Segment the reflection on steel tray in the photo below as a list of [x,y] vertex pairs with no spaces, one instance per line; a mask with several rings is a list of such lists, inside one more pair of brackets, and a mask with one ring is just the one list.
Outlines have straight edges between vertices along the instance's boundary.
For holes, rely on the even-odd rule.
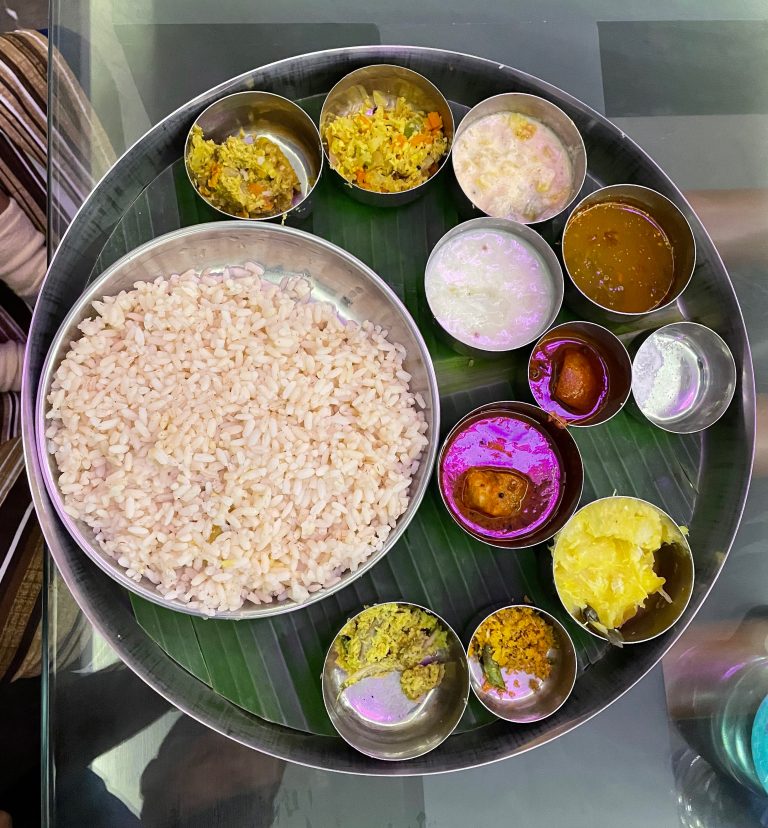
[[[433,773],[470,767],[514,755],[563,734],[613,702],[656,663],[698,610],[717,576],[738,525],[748,488],[754,439],[754,381],[744,324],[728,276],[702,227],[668,177],[633,143],[605,119],[569,95],[523,73],[480,58],[430,49],[395,47],[357,47],[307,55],[278,62],[235,79],[191,101],[152,130],[118,162],[84,205],[57,251],[35,315],[28,350],[23,397],[24,438],[33,491],[44,532],[62,575],[87,615],[131,668],[188,714],[243,743],[291,761],[347,772],[394,775]],[[52,511],[44,490],[33,433],[34,398],[43,362],[59,324],[90,279],[128,250],[166,231],[211,218],[186,182],[181,157],[186,132],[198,112],[222,95],[255,87],[296,99],[316,118],[324,95],[348,71],[372,63],[400,63],[430,78],[451,102],[457,119],[479,100],[506,91],[528,92],[549,98],[565,110],[584,136],[590,168],[582,194],[618,182],[636,183],[661,191],[684,211],[696,237],[697,265],[691,285],[663,319],[644,322],[648,327],[679,318],[695,319],[719,332],[734,354],[741,383],[729,412],[711,429],[698,435],[678,436],[659,431],[625,411],[604,425],[574,434],[585,461],[585,500],[619,491],[651,500],[688,526],[698,574],[691,602],[678,626],[654,641],[619,651],[583,634],[574,636],[582,671],[571,699],[551,718],[524,727],[489,721],[472,709],[457,733],[432,753],[407,763],[383,764],[354,753],[341,739],[323,736],[325,721],[311,699],[301,700],[291,687],[318,684],[321,665],[316,659],[347,615],[375,600],[404,599],[432,607],[465,637],[490,609],[528,597],[547,610],[560,612],[547,570],[545,548],[510,552],[493,550],[462,534],[443,512],[433,483],[413,524],[386,559],[349,588],[312,607],[282,618],[243,623],[198,621],[192,629],[184,616],[177,627],[157,623],[141,604],[135,607],[145,627],[157,631],[161,647],[142,628],[125,593],[82,555]],[[428,314],[421,284],[429,249],[458,219],[445,173],[421,199],[396,211],[358,205],[327,180],[317,187],[312,216],[298,226],[339,244],[369,265],[395,288],[418,322],[432,354],[440,388],[444,432],[475,406],[500,399],[527,398],[527,350],[516,360],[485,361],[458,356],[441,344]],[[239,648],[244,674],[268,672],[271,691],[253,701],[263,715],[257,716],[228,701],[239,689],[204,661],[197,640],[211,646],[223,637]],[[557,247],[564,222],[564,216],[538,228]],[[268,663],[257,661],[260,653],[271,653]]]

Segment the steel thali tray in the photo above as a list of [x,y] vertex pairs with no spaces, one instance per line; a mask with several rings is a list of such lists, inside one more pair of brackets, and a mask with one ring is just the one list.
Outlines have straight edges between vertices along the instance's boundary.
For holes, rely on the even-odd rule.
[[[25,449],[33,495],[43,531],[62,576],[86,615],[129,667],[184,712],[235,740],[283,759],[325,769],[365,774],[414,775],[464,769],[509,757],[556,738],[606,708],[652,668],[692,619],[716,580],[738,527],[748,489],[754,443],[754,379],[745,326],[731,283],[710,239],[676,187],[656,164],[617,127],[579,101],[549,84],[496,62],[461,54],[424,48],[375,46],[333,50],[287,59],[242,75],[201,95],[164,119],[121,157],[84,204],[58,247],[34,315],[25,364],[22,413]],[[64,316],[92,277],[129,248],[193,219],[159,208],[153,224],[136,205],[179,165],[186,132],[196,114],[221,95],[246,89],[264,89],[313,106],[348,71],[372,63],[398,63],[427,75],[450,100],[458,117],[483,98],[505,91],[523,91],[549,98],[570,114],[585,139],[589,163],[585,192],[610,183],[637,183],[659,190],[684,210],[696,237],[698,260],[692,283],[677,303],[674,316],[697,320],[715,329],[734,351],[740,383],[729,412],[709,431],[687,438],[671,438],[643,425],[626,425],[626,433],[586,429],[577,436],[588,473],[585,500],[611,493],[614,488],[652,500],[689,527],[698,578],[685,616],[669,633],[645,645],[610,651],[595,645],[581,653],[582,672],[570,701],[553,717],[535,725],[514,726],[498,721],[458,732],[433,753],[406,763],[380,763],[353,752],[342,740],[282,726],[249,713],[224,698],[179,665],[139,626],[125,592],[84,556],[53,513],[45,491],[34,442],[33,413],[38,380],[46,353]],[[467,551],[465,560],[453,553],[442,574],[470,571],[452,591],[441,577],[422,586],[419,595],[393,595],[385,584],[388,574],[397,581],[396,561],[413,559],[418,570],[419,538],[414,538],[359,580],[359,592],[342,591],[317,605],[338,618],[364,598],[422,599],[461,633],[485,607],[503,597],[492,584],[503,580],[504,592],[522,598],[530,584],[530,557],[499,559],[497,550]],[[348,209],[372,211],[337,231],[331,216],[315,213],[313,232],[330,237],[371,266],[401,294],[411,309],[421,301],[416,285],[404,278],[399,256],[407,252],[415,269],[445,228],[430,224],[430,194],[410,208],[409,222],[421,217],[426,225],[420,242],[411,229],[409,239],[419,250],[381,249],[365,238],[366,221],[387,221],[397,233],[395,213],[359,206]],[[518,364],[503,374],[452,358],[435,358],[446,430],[471,408],[494,399],[527,398]],[[538,228],[556,246],[564,219]],[[443,210],[441,223],[456,223],[456,214]],[[443,183],[432,200],[449,196]],[[542,546],[535,554],[543,561],[546,551]]]

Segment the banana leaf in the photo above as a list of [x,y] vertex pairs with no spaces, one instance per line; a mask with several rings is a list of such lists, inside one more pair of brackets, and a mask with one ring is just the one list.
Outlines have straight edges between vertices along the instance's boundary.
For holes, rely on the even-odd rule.
[[[608,646],[572,624],[556,598],[551,577],[551,555],[546,545],[520,551],[495,550],[460,531],[444,508],[433,478],[421,508],[398,543],[381,562],[347,588],[311,606],[275,618],[235,622],[182,615],[131,595],[135,616],[146,632],[177,662],[224,697],[257,716],[290,728],[331,736],[335,734],[322,704],[320,677],[326,651],[345,619],[369,603],[400,599],[428,606],[447,620],[465,641],[486,612],[503,604],[527,600],[553,613],[566,624],[575,641],[581,671],[600,659]],[[417,321],[433,357],[440,390],[443,434],[473,407],[499,399],[531,400],[526,380],[528,351],[523,349],[497,360],[472,359],[455,353],[443,343],[428,308],[423,289],[423,272],[432,245],[459,220],[447,172],[431,183],[420,200],[397,209],[364,206],[352,200],[342,185],[326,173],[316,189],[312,215],[297,226],[338,244],[369,265],[394,288]],[[700,453],[699,439],[660,432],[626,410],[604,425],[573,431],[586,465],[583,502],[616,492],[645,498],[662,505],[680,524],[689,521],[693,510]],[[129,249],[169,229],[221,218],[192,191],[180,160],[154,181],[125,216],[102,253],[95,274]],[[459,727],[466,730],[490,723],[491,715],[473,699]],[[308,101],[307,110],[317,115],[318,100]]]

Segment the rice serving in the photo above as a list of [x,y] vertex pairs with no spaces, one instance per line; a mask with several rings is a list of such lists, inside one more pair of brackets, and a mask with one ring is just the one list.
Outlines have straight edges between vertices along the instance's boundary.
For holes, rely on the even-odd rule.
[[73,343],[55,373],[49,396],[47,447],[59,469],[58,483],[67,513],[92,528],[98,545],[137,581],[146,576],[161,594],[208,613],[286,599],[305,601],[311,593],[338,583],[344,571],[355,570],[382,546],[409,502],[409,486],[427,442],[423,400],[409,391],[410,376],[404,369],[405,348],[372,323],[341,320],[332,304],[311,300],[311,285],[302,277],[286,277],[279,286],[262,278],[263,267],[250,263],[218,273],[190,271],[134,285],[134,289],[92,303],[97,315],[80,322],[81,337]]

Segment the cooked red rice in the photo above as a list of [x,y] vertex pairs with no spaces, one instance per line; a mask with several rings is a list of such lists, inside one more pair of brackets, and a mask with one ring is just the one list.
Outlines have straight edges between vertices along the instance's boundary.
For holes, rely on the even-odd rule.
[[211,613],[287,598],[302,602],[314,591],[331,586],[381,548],[408,503],[410,483],[427,440],[422,398],[409,392],[410,375],[403,369],[404,347],[387,339],[387,332],[367,321],[361,325],[339,319],[332,305],[311,300],[307,281],[293,277],[278,286],[260,278],[264,269],[251,263],[216,274],[190,271],[151,283],[139,282],[131,290],[92,304],[98,315],[80,323],[81,333],[56,371],[49,397],[48,450],[55,455],[66,512],[92,527],[99,546],[136,580],[147,577],[163,595]]

